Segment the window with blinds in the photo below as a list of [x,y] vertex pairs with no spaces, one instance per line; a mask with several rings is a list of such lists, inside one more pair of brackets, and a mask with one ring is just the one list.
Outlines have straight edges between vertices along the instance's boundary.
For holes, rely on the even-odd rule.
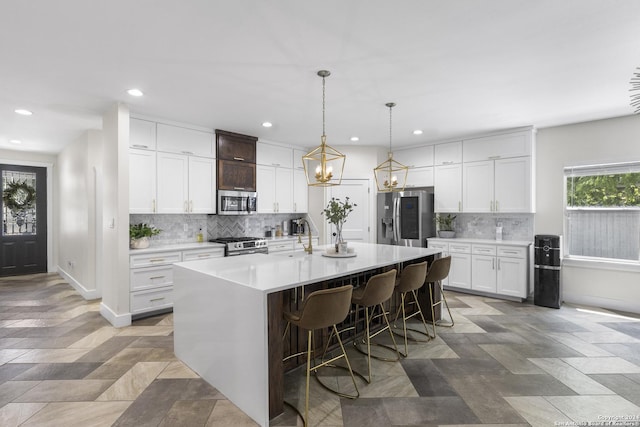
[[568,246],[568,256],[575,257],[599,258],[628,261],[640,261],[640,161],[623,163],[568,167],[564,169],[566,193],[565,213],[566,223],[565,233]]

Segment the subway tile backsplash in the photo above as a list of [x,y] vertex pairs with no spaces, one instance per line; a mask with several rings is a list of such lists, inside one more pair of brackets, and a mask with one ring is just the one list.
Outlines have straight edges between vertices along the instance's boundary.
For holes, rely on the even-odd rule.
[[464,238],[495,239],[496,235],[496,227],[500,223],[503,228],[502,240],[513,240],[532,241],[534,234],[533,228],[534,218],[533,214],[485,214],[457,213],[456,216],[455,225],[456,237]]
[[306,216],[299,214],[263,214],[235,216],[208,215],[203,214],[130,214],[130,224],[146,223],[162,230],[160,234],[151,238],[151,245],[160,245],[195,242],[197,233],[202,229],[205,240],[220,237],[232,237],[248,236],[263,237],[268,227],[272,227],[274,237],[276,224],[282,226],[283,222]]

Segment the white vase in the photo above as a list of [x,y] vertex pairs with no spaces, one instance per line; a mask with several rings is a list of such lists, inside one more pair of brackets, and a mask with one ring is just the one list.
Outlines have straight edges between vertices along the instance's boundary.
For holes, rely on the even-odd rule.
[[140,237],[142,238],[135,239],[131,239],[130,242],[130,248],[133,249],[141,249],[148,248],[150,244],[149,238],[147,237]]

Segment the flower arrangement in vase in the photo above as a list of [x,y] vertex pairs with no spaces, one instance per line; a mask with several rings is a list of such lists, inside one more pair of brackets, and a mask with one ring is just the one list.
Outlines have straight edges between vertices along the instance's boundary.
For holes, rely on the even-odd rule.
[[162,230],[156,228],[145,223],[141,223],[137,224],[130,224],[130,248],[135,249],[141,249],[149,247],[149,238],[155,235],[158,235]]
[[350,203],[349,197],[345,197],[345,201],[343,202],[338,198],[332,197],[325,209],[320,213],[326,217],[328,222],[334,225],[336,230],[334,234],[336,238],[336,252],[346,252],[346,243],[343,238],[342,233],[343,226],[348,216],[358,204]]

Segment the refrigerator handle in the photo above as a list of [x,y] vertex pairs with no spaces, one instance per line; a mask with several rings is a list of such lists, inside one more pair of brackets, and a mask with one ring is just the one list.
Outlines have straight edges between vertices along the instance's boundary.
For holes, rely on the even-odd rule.
[[400,241],[400,235],[399,231],[400,227],[400,215],[399,211],[400,199],[396,196],[393,200],[393,210],[394,234],[395,244],[398,245]]

